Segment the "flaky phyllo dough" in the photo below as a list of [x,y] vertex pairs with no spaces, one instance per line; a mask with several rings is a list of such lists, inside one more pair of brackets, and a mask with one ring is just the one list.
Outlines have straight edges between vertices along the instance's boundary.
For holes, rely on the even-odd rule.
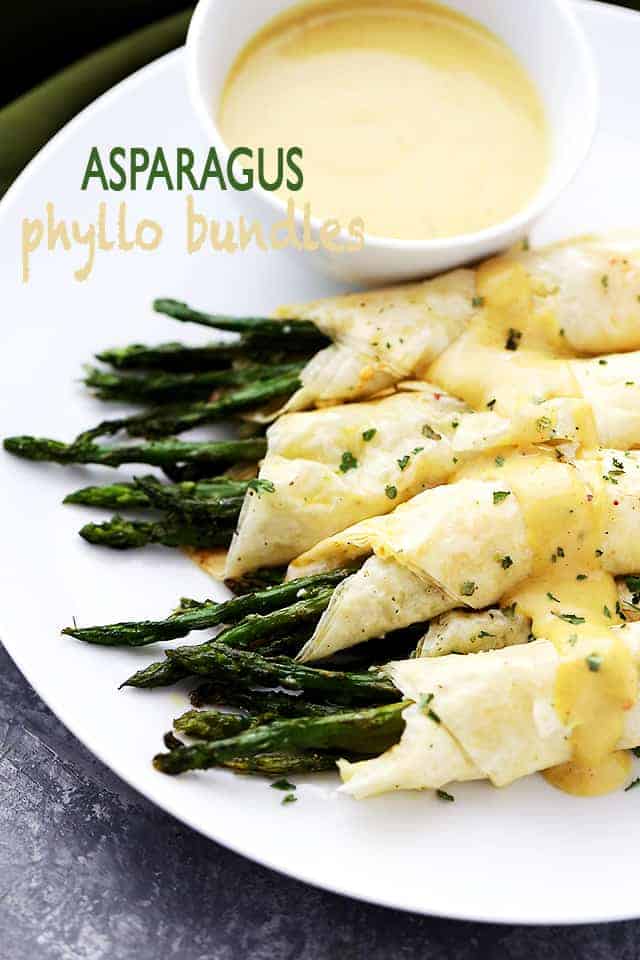
[[[630,244],[584,240],[497,258],[474,270],[460,270],[424,283],[322,301],[307,307],[284,308],[284,313],[309,317],[336,340],[312,360],[288,409],[327,404],[323,409],[281,416],[268,431],[268,451],[259,473],[275,489],[269,495],[254,491],[248,495],[227,561],[226,575],[234,578],[256,567],[285,563],[327,537],[362,519],[386,513],[427,488],[446,482],[465,464],[481,453],[506,447],[550,443],[575,451],[600,445],[623,450],[640,446],[640,257]],[[309,376],[316,369],[324,394],[311,393]]]

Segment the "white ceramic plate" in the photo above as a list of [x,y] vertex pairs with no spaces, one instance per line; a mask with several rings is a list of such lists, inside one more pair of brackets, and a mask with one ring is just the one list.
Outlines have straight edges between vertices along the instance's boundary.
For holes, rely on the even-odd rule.
[[[149,762],[172,718],[185,707],[185,697],[175,691],[117,691],[118,682],[153,656],[153,650],[112,651],[81,645],[57,632],[75,616],[83,624],[166,614],[180,596],[215,595],[213,583],[179,554],[161,548],[119,555],[87,546],[74,533],[93,513],[58,504],[67,490],[117,474],[96,468],[65,468],[25,463],[2,454],[1,532],[4,546],[1,579],[1,636],[18,665],[63,722],[110,767],[149,798],[207,836],[270,867],[340,893],[416,912],[487,921],[555,923],[621,919],[640,915],[638,877],[640,790],[586,801],[564,796],[536,776],[501,791],[481,783],[454,787],[456,804],[443,803],[430,794],[400,794],[359,803],[335,794],[336,777],[301,780],[295,804],[280,806],[281,796],[264,781],[215,772],[172,779],[154,772]],[[95,348],[123,342],[204,335],[151,314],[152,296],[174,296],[214,310],[269,310],[278,303],[332,292],[328,284],[309,272],[303,260],[276,253],[219,254],[183,252],[184,194],[138,192],[127,197],[131,216],[151,216],[165,225],[165,240],[157,253],[98,253],[92,277],[82,284],[70,277],[83,259],[78,251],[34,254],[30,284],[20,283],[20,225],[23,217],[41,216],[45,202],[54,201],[57,214],[91,223],[104,196],[94,188],[82,193],[78,186],[91,145],[204,145],[187,103],[180,51],[145,69],[106,95],[60,133],[26,170],[0,207],[0,273],[3,309],[0,363],[2,434],[29,433],[69,438],[102,416],[104,407],[89,398],[74,380]],[[537,242],[602,228],[640,226],[640,16],[605,6],[586,4],[578,8],[593,43],[601,72],[603,99],[601,130],[588,164],[533,238]],[[233,196],[211,191],[197,195],[196,206],[221,219],[238,216]],[[114,211],[123,194],[110,194],[109,205]]]

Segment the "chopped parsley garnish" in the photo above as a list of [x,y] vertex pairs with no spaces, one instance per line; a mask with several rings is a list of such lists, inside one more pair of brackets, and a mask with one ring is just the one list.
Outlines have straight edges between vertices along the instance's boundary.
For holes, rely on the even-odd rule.
[[599,671],[602,664],[602,656],[596,653],[592,653],[584,659],[590,671],[595,672]]
[[640,777],[636,778],[632,781],[624,788],[624,792],[627,792],[632,789],[640,785]]
[[587,575],[585,574],[579,574],[576,576],[576,580],[579,581],[583,581],[587,579]]
[[344,473],[345,473],[352,469],[357,468],[358,462],[354,455],[350,451],[346,451],[342,453],[342,455],[339,470]]
[[248,483],[248,489],[252,490],[260,496],[261,493],[274,493],[276,488],[272,481],[264,478],[253,478]]
[[436,795],[440,800],[448,802],[455,802],[455,797],[446,791],[442,789],[436,789]]
[[388,498],[392,500],[396,499],[397,495],[397,488],[393,485],[387,485],[385,488],[385,493]]
[[513,561],[510,555],[505,555],[500,559],[501,565],[503,569],[507,569],[513,565]]
[[478,639],[487,638],[494,638],[495,634],[485,631],[486,630],[481,630],[477,635]]
[[550,592],[547,592],[547,597],[554,602],[560,603],[560,600]]
[[477,295],[472,298],[472,307],[476,308],[480,308],[484,306],[485,302],[485,298],[482,296],[477,296]]
[[522,332],[514,328],[509,328],[507,339],[505,343],[505,350],[516,351],[519,347],[522,336]]
[[284,805],[292,803],[297,801],[297,797],[292,793],[287,793],[283,798],[281,802],[283,806]]
[[422,428],[422,435],[429,439],[436,440],[441,440],[441,435],[434,430],[432,428],[429,424],[425,424]]
[[451,423],[451,425],[453,429],[457,429],[459,425],[459,421],[457,420],[453,420]]
[[425,447],[419,446],[421,447],[415,447],[410,453],[414,456],[423,451]]
[[609,285],[609,277],[606,273],[601,276],[601,284],[604,289],[608,289]]
[[552,611],[554,616],[572,625],[580,625],[586,622],[584,617],[579,616],[572,613],[557,613],[554,611]]
[[595,550],[595,553],[596,557],[600,557],[602,556],[604,552],[602,549],[599,548]]
[[362,434],[362,439],[366,442],[371,441],[377,432],[377,428],[371,428],[366,430]]
[[495,397],[488,401],[486,405],[488,409],[492,410],[496,403],[496,399]]
[[499,455],[495,457],[495,462],[496,466],[500,467],[504,466],[505,460],[504,456]]
[[542,416],[536,420],[536,429],[540,432],[544,432],[552,428],[553,424],[551,419],[546,416]]
[[600,366],[601,365],[607,365],[608,363],[609,362],[605,359],[604,358],[600,358],[598,362]]
[[556,549],[556,553],[558,557],[563,558],[565,557],[565,553],[564,550],[562,546],[558,546]]
[[631,593],[640,593],[640,576],[626,576],[625,581],[627,587]]
[[296,786],[288,781],[285,777],[271,783],[270,786],[274,789],[284,791],[291,791],[296,789]]
[[410,455],[406,455],[397,460],[397,463],[401,471],[404,471],[408,465],[410,461]]
[[477,584],[473,581],[466,581],[461,584],[460,591],[461,596],[472,596],[477,589]]
[[434,698],[433,692],[428,693],[420,696],[418,704],[420,709],[424,712]]
[[493,503],[496,504],[503,502],[510,495],[510,491],[493,491]]
[[611,612],[607,605],[603,605],[603,612],[605,616],[606,617],[610,619],[611,619]]
[[640,759],[640,747],[633,747],[631,751],[635,757]]

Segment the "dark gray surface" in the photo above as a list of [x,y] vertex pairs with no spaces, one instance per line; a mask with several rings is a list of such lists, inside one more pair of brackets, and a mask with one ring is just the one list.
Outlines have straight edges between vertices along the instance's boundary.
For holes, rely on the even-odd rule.
[[[573,928],[530,928],[469,924],[424,918],[366,905],[317,890],[259,867],[190,831],[132,791],[81,746],[51,714],[0,647],[0,957],[4,960],[163,960],[399,960],[454,958],[458,960],[529,960],[532,956],[553,960],[635,960],[640,953],[640,922]],[[425,883],[436,881],[425,863]]]

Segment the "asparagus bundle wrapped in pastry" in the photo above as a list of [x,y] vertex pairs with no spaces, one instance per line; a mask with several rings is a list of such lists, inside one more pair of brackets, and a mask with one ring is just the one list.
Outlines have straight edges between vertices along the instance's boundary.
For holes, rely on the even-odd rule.
[[[316,545],[289,566],[290,578],[340,567],[365,557],[364,565],[337,588],[311,639],[299,654],[303,660],[321,659],[336,651],[409,624],[428,620],[456,607],[478,610],[498,603],[504,605],[533,578],[550,577],[554,583],[566,574],[589,578],[595,572],[621,576],[640,570],[640,457],[635,453],[602,452],[574,462],[559,462],[552,451],[541,448],[534,452],[520,451],[470,463],[453,483],[426,491],[388,515],[364,521]],[[614,611],[618,599],[612,579],[610,606]]]
[[[548,639],[483,653],[390,663],[384,670],[405,696],[415,702],[402,713],[406,725],[400,742],[375,759],[352,763],[343,761],[339,764],[345,791],[358,799],[397,789],[438,789],[451,782],[486,778],[499,787],[536,771],[548,770],[547,777],[555,785],[576,794],[599,794],[619,786],[629,774],[629,756],[618,751],[640,745],[640,706],[637,701],[637,672],[640,665],[640,623],[600,628],[601,634],[571,656],[559,651]],[[567,693],[569,677],[573,682],[573,699]]]
[[[469,330],[472,338],[490,328],[496,342],[492,346],[531,347],[531,330],[535,350],[548,355],[577,356],[640,349],[640,261],[638,240],[580,238],[536,250],[517,250],[482,265],[477,270],[461,269],[425,282],[281,307],[277,315],[310,320],[334,342],[311,359],[301,374],[302,385],[286,406],[293,410],[363,399],[408,378],[424,378],[434,381],[432,365]],[[501,323],[495,324],[495,307],[501,310]],[[497,359],[498,351],[491,349],[491,360]]]

